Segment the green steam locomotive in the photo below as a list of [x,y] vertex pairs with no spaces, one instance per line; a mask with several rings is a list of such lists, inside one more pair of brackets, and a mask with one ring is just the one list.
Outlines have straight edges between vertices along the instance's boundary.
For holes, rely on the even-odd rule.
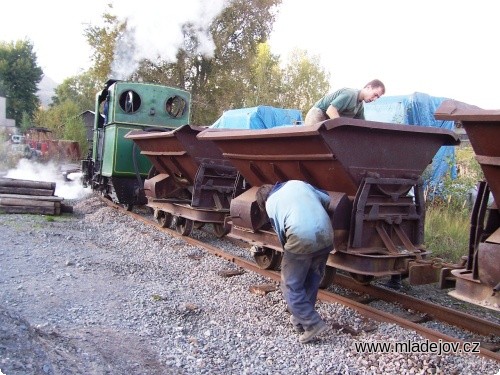
[[104,89],[96,95],[95,106],[95,115],[92,145],[86,159],[82,160],[82,182],[84,187],[88,187],[116,203],[131,209],[135,205],[143,205],[147,203],[143,188],[144,181],[151,169],[151,163],[148,158],[142,155],[133,141],[123,137],[131,131],[168,131],[189,123],[191,98],[190,93],[180,89],[161,85],[113,80],[108,80],[105,85]]

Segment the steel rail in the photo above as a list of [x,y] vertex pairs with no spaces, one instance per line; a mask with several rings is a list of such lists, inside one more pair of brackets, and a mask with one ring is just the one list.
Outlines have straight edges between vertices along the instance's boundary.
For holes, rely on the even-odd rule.
[[358,283],[351,278],[337,273],[335,277],[335,284],[360,293],[365,293],[374,298],[386,301],[392,303],[396,303],[407,309],[413,310],[426,314],[432,318],[475,333],[486,336],[493,335],[500,337],[500,325],[482,318],[426,301],[421,300],[403,293],[373,285],[363,285]]

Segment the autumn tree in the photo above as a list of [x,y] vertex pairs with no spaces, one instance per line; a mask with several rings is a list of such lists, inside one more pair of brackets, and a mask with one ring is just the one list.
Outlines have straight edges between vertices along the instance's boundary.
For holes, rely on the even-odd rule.
[[320,66],[318,57],[310,57],[306,51],[297,49],[292,52],[286,65],[281,68],[280,57],[272,54],[268,43],[261,43],[259,47],[252,66],[251,85],[252,90],[248,94],[245,101],[247,106],[268,105],[283,108],[292,108],[301,110],[304,115],[316,100],[329,90],[329,74]]
[[89,72],[97,82],[105,83],[110,77],[112,65],[115,57],[115,48],[121,38],[123,38],[127,29],[127,25],[126,21],[120,21],[117,16],[113,14],[113,8],[112,4],[108,4],[109,10],[103,14],[104,26],[90,26],[85,29],[84,34],[86,36],[88,44],[92,47],[93,51],[91,58],[93,65]]
[[251,66],[250,89],[244,104],[249,107],[260,105],[266,105],[278,107],[281,105],[280,100],[281,93],[283,89],[282,85],[283,81],[283,71],[280,66],[280,60],[278,56],[272,54],[268,43],[260,43],[257,48],[257,53]]
[[182,30],[184,37],[182,47],[178,50],[175,62],[160,62],[142,61],[139,70],[133,75],[133,79],[181,87],[191,92],[192,98],[192,122],[201,125],[212,124],[226,109],[237,108],[245,106],[248,93],[253,92],[252,79],[252,68],[259,44],[267,40],[271,32],[275,16],[275,8],[282,0],[233,0],[212,22],[209,28],[210,37],[213,41],[215,47],[212,55],[208,56],[199,52],[201,41],[196,25],[188,23],[184,24]]
[[52,98],[52,103],[50,107],[53,108],[67,101],[71,101],[75,103],[81,112],[88,110],[94,110],[95,95],[102,87],[103,82],[98,80],[98,78],[90,70],[79,75],[67,78],[55,90],[54,96]]
[[280,96],[280,105],[287,108],[296,108],[301,110],[305,114],[312,105],[328,91],[330,86],[329,83],[330,75],[321,67],[317,56],[309,56],[305,50],[295,49],[291,54],[287,64],[283,71],[283,89]]
[[[277,6],[282,0],[233,0],[212,22],[208,30],[209,35],[200,35],[200,30],[195,24],[187,23],[182,26],[183,42],[177,52],[175,61],[143,59],[136,70],[127,77],[114,77],[174,86],[190,91],[192,98],[192,123],[200,125],[208,125],[214,122],[225,110],[264,104],[278,107],[298,108],[305,112],[311,104],[328,90],[328,76],[320,66],[317,58],[311,58],[303,51],[296,51],[287,66],[281,69],[279,57],[272,54],[267,41],[273,26]],[[111,73],[117,45],[126,46],[132,55],[135,48],[132,30],[127,30],[127,23],[119,20],[113,15],[111,6],[109,12],[104,15],[104,27],[90,27],[86,29],[87,40],[94,51],[93,56],[94,65],[89,71],[96,84],[105,82]],[[211,39],[214,45],[213,55],[207,55],[200,52],[203,37]],[[64,92],[73,93],[75,82],[70,82],[57,92],[62,98]]]
[[43,71],[37,64],[37,57],[33,49],[32,43],[28,40],[5,43],[0,41],[0,91],[7,99],[7,117],[14,119],[17,127],[21,125],[23,118],[23,113],[26,113],[29,118],[32,118],[40,103],[37,94],[38,89],[37,85],[41,80],[43,75]]
[[[40,126],[45,127],[52,131],[54,137],[58,139],[64,139],[65,125],[68,120],[77,117],[80,113],[80,109],[75,102],[68,100],[47,110],[38,112],[35,118],[35,122]],[[83,121],[82,119],[82,128],[84,128]]]

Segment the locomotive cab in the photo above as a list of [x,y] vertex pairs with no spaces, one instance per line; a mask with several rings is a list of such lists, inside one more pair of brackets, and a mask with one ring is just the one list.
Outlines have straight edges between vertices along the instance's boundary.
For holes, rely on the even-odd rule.
[[91,155],[82,161],[83,181],[84,186],[91,186],[92,190],[97,191],[114,202],[130,208],[134,205],[143,205],[147,202],[143,189],[144,181],[151,167],[151,163],[135,146],[133,141],[124,137],[129,132],[134,130],[151,131],[161,131],[172,130],[188,123],[190,119],[190,93],[180,89],[158,85],[112,80],[108,80],[103,90],[96,95],[92,150]]

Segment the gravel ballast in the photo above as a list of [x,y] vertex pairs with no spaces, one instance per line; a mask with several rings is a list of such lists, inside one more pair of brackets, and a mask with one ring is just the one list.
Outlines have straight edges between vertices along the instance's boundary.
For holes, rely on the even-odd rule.
[[36,215],[0,215],[0,297],[0,370],[4,375],[24,374],[498,374],[499,363],[472,354],[390,353],[366,353],[356,351],[355,342],[426,342],[421,336],[392,324],[368,322],[356,312],[337,304],[317,303],[318,311],[331,326],[346,325],[358,328],[368,325],[373,328],[356,336],[333,328],[312,343],[304,345],[298,342],[298,334],[293,330],[279,289],[264,295],[250,293],[251,285],[271,283],[266,279],[250,272],[231,277],[222,277],[221,271],[236,269],[235,265],[185,243],[182,238],[172,237],[106,206],[97,198],[91,195],[74,203],[74,213],[56,217]]

